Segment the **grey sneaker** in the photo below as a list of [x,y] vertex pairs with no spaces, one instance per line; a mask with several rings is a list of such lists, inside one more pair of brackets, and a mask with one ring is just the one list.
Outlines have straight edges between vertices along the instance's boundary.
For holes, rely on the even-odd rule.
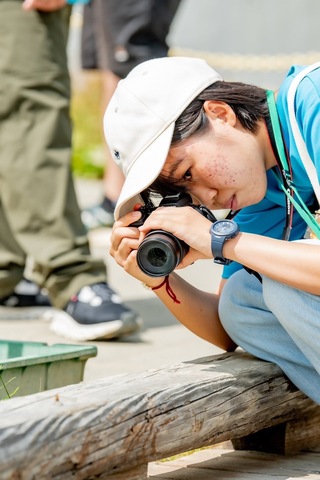
[[121,337],[132,334],[141,329],[142,325],[142,321],[138,315],[123,304],[118,296],[106,283],[98,283],[96,284],[83,287],[78,294],[73,297],[68,303],[64,311],[59,312],[56,310],[52,318],[51,326],[51,330],[61,336],[78,341],[107,340]]
[[35,319],[41,317],[51,306],[46,290],[39,288],[36,284],[26,279],[22,279],[11,294],[5,297],[0,298],[0,317],[3,319]]
[[102,203],[98,205],[84,209],[81,213],[82,222],[83,222],[88,231],[94,229],[104,227],[112,227],[114,223],[114,211],[116,203],[104,196]]

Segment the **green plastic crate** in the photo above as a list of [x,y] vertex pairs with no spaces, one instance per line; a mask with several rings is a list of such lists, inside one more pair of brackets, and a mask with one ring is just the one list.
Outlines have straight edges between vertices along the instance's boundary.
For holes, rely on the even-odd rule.
[[49,345],[45,343],[37,342],[29,342],[0,340],[0,400],[8,398],[7,390],[10,396],[16,397],[77,383],[82,381],[86,362],[88,358],[97,356],[97,347],[89,345],[77,345],[59,344]]

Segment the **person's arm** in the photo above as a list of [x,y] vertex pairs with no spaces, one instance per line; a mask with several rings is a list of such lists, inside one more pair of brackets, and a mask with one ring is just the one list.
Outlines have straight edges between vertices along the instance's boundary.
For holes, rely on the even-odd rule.
[[252,234],[245,233],[241,233],[235,238],[227,241],[224,246],[223,252],[226,258],[237,261],[254,270],[273,279],[282,283],[313,294],[320,295],[320,244],[315,244],[283,241]]
[[[175,303],[168,294],[165,286],[159,289],[154,290],[154,292],[176,318],[193,333],[207,341],[227,351],[233,351],[237,346],[228,335],[221,324],[218,313],[218,308],[219,296],[199,290],[187,282],[177,274],[174,273],[169,276],[169,284],[176,298],[181,303]],[[161,279],[153,279],[152,283],[156,285],[161,283]]]
[[[281,282],[312,293],[320,294],[320,246],[314,246],[306,244],[276,240],[258,235],[241,233],[235,238],[227,241],[224,246],[223,251],[225,257],[239,262],[257,271]],[[218,311],[219,296],[201,291],[189,284],[178,275],[173,273],[169,277],[170,286],[180,303],[174,303],[164,286],[153,291],[178,320],[195,334],[229,352],[237,347],[224,330],[220,322]],[[211,237],[209,232],[210,222],[192,209],[188,207],[174,208],[167,207],[157,209],[153,212],[140,229],[144,232],[158,228],[172,233],[192,247],[182,263],[184,267],[200,258],[212,258],[211,247]],[[115,223],[112,231],[110,253],[123,268],[134,277],[153,288],[161,284],[164,278],[156,278],[147,276],[139,269],[136,259],[137,251],[140,241],[138,229],[127,226],[142,215],[138,212],[132,212]]]
[[[235,238],[226,242],[223,250],[225,257],[238,261],[253,269],[282,283],[319,295],[320,291],[320,245],[315,246],[293,242],[285,242],[251,234],[240,234]],[[218,311],[219,296],[201,291],[186,282],[176,274],[172,274],[169,278],[171,287],[180,304],[175,304],[167,293],[165,287],[154,291],[175,317],[190,330],[200,337],[228,351],[233,351],[237,347],[224,330],[219,320]],[[220,295],[226,280],[222,280],[220,286],[219,293]]]
[[[282,283],[313,294],[320,295],[320,245],[313,245],[308,243],[290,242],[248,233],[240,233],[233,239],[226,241],[223,248],[225,258],[235,261],[247,267]],[[189,207],[183,207],[177,208],[165,207],[156,209],[148,218],[140,230],[145,233],[150,230],[161,229],[170,232],[185,242],[191,247],[189,252],[180,265],[185,267],[200,258],[212,258],[211,247],[211,237],[209,231],[211,223],[197,212]]]
[[62,8],[67,4],[66,0],[24,0],[22,4],[22,8],[27,11],[32,10],[39,10],[45,12],[49,12],[61,9]]
[[[237,347],[224,330],[220,322],[218,314],[218,303],[219,299],[217,295],[204,292],[192,286],[176,273],[172,273],[169,277],[169,282],[170,286],[180,303],[174,303],[173,299],[169,296],[165,285],[158,289],[154,290],[154,292],[164,304],[179,321],[195,334],[211,343],[216,345],[225,350],[232,351]],[[143,273],[138,266],[136,260],[137,252],[140,242],[140,234],[137,228],[128,228],[128,225],[132,223],[142,216],[140,212],[132,212],[115,222],[110,239],[110,253],[116,261],[124,270],[143,283],[152,288],[157,287],[164,281],[164,277],[151,277]]]

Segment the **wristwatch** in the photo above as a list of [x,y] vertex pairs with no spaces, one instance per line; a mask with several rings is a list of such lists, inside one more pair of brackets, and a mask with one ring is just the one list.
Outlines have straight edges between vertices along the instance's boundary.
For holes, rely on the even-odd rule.
[[211,240],[211,250],[214,258],[214,262],[218,264],[224,265],[228,265],[232,261],[223,257],[223,247],[225,242],[230,239],[234,238],[240,231],[238,224],[232,220],[223,219],[217,221],[212,224],[210,228]]

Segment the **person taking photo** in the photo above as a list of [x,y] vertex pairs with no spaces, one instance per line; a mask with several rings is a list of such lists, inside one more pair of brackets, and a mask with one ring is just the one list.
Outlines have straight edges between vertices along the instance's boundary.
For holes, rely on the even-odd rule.
[[[135,68],[118,86],[107,109],[104,121],[105,131],[111,153],[125,173],[126,179],[115,210],[115,222],[111,238],[110,253],[127,272],[149,286],[180,322],[198,336],[228,351],[233,351],[238,346],[259,358],[276,363],[298,388],[316,402],[320,404],[320,243],[313,239],[303,240],[309,226],[315,236],[320,239],[320,230],[312,213],[318,208],[320,196],[318,190],[320,167],[320,64],[309,67],[293,66],[277,92],[238,82],[227,82],[202,59],[173,57],[147,61]],[[167,232],[187,244],[189,249],[176,269],[184,268],[200,259],[210,259],[225,266],[219,294],[201,291],[174,272],[159,276],[151,276],[142,271],[137,262],[139,248],[146,235],[155,229]],[[160,198],[179,192],[190,194],[193,204],[206,206],[209,210],[229,209],[232,214],[225,220],[212,221],[190,205],[154,208],[139,227],[130,225],[142,218],[141,205],[158,194]]]

